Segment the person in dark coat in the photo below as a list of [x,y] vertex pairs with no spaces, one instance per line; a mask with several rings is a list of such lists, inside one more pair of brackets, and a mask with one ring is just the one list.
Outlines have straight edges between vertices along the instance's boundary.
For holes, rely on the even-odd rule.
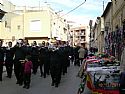
[[74,56],[75,60],[74,63],[75,67],[77,64],[79,67],[79,55],[78,50],[81,48],[78,46],[77,45],[74,49]]
[[71,49],[69,45],[65,46],[65,54],[66,58],[65,58],[67,63],[67,67],[71,66],[70,65],[70,60],[69,56],[71,56]]
[[23,69],[24,71],[23,66],[21,63],[22,60],[25,60],[26,52],[26,51],[25,47],[21,46],[23,45],[22,41],[21,41],[17,42],[17,43],[14,48],[15,52],[14,55],[15,56],[14,59],[14,71],[17,81],[16,85],[17,84],[19,84],[21,86],[23,83]]
[[4,41],[0,40],[0,81],[2,81],[2,77],[3,69],[4,60],[4,56],[5,48],[2,47],[3,42]]
[[[42,47],[41,47],[39,52],[40,54],[39,53],[40,66],[41,78],[43,75],[45,79],[46,78],[46,74],[48,74],[49,76],[50,72],[50,51],[48,47],[49,45],[47,42],[46,46],[44,40],[42,43]],[[43,70],[44,67],[44,72]]]
[[[40,51],[39,58],[40,62],[40,66],[41,78],[43,75],[45,79],[46,77],[46,63],[45,65],[46,61],[46,50],[44,46],[42,48],[41,46],[39,53]],[[44,72],[43,69],[43,64],[44,66]]]
[[52,80],[52,84],[50,85],[54,86],[55,84],[55,87],[59,87],[58,86],[60,82],[60,79],[61,75],[60,77],[61,73],[61,65],[60,60],[59,49],[55,47],[54,47],[51,52],[50,65],[50,72]]
[[34,41],[33,44],[31,52],[31,60],[33,64],[33,74],[36,74],[37,72],[37,71],[39,64],[38,60],[39,56],[39,47],[37,45],[36,41]]
[[[67,50],[68,50],[66,47],[61,47],[60,50],[63,53],[61,55],[62,62],[61,63],[62,63],[62,73],[63,73],[63,75],[65,75],[65,73],[67,73],[67,67],[68,67],[68,51]],[[61,60],[60,61],[61,61]]]
[[[41,76],[40,74],[41,78],[45,72],[43,72],[43,66],[45,62],[45,52],[46,54],[45,46],[45,42],[43,41],[41,46],[39,50],[39,60],[40,70]],[[44,76],[44,78],[45,78],[45,77]]]
[[63,74],[64,76],[65,72],[65,67],[67,67],[67,65],[65,61],[65,50],[64,52],[65,48],[62,46],[60,46],[58,53],[59,51],[59,62],[61,65],[60,69],[61,67],[60,71],[61,69],[60,74],[61,72],[60,77],[59,79],[61,80],[61,75]]
[[88,54],[88,50],[89,49],[85,48],[85,54],[84,58],[87,58]]
[[70,60],[73,65],[74,61],[74,55],[73,48],[74,47],[70,46],[70,57],[71,55]]
[[43,70],[44,58],[45,58],[43,52],[45,52],[45,51],[44,47],[40,47],[39,52],[39,61],[40,69],[40,73],[41,75],[40,76],[42,77],[44,73],[43,74]]
[[50,48],[50,45],[47,41],[45,49],[46,47],[47,51],[46,49],[47,57],[46,55],[47,63],[47,75],[51,74],[50,73],[50,51],[51,53],[49,46]]
[[12,74],[13,62],[14,52],[14,48],[12,46],[12,42],[8,42],[8,47],[6,47],[6,53],[5,64],[7,73],[7,77],[10,78],[11,78]]

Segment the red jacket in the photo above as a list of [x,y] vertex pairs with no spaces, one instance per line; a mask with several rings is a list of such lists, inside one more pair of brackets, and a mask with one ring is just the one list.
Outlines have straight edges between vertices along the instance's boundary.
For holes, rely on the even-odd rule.
[[32,62],[31,61],[27,61],[26,63],[25,61],[24,68],[24,73],[31,73],[32,66]]

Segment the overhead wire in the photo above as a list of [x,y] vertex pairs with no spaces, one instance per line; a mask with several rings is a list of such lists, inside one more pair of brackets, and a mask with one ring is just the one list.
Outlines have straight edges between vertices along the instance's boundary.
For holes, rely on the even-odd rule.
[[[53,20],[56,19],[62,18],[63,16],[67,15],[81,6],[87,1],[85,0],[83,0],[85,1],[79,4],[79,5],[72,9],[68,12],[66,14],[62,15],[59,17],[53,19]],[[45,3],[47,3],[46,1]]]
[[77,6],[65,14],[60,17],[67,15],[81,6],[87,1],[85,0],[85,1],[81,3]]

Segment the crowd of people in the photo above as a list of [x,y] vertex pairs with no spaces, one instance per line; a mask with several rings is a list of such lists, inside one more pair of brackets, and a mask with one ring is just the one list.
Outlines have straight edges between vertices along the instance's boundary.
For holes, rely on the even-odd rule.
[[37,46],[37,42],[35,41],[33,41],[33,45],[32,46],[30,45],[29,44],[27,40],[19,39],[19,41],[17,41],[16,45],[12,47],[12,42],[8,42],[7,48],[2,46],[3,42],[4,41],[0,40],[0,81],[2,81],[3,67],[5,65],[8,79],[12,77],[13,66],[14,68],[14,73],[17,81],[16,84],[19,84],[21,87],[23,84],[23,88],[29,88],[31,83],[31,74],[36,74],[38,70],[39,65],[40,67],[40,76],[46,78],[46,75],[51,75],[52,83],[51,85],[57,87],[60,83],[61,79],[61,75],[65,75],[67,73],[67,69],[70,65],[70,61],[75,62],[77,62],[73,64],[76,65],[80,66],[80,62],[78,62],[79,60],[81,61],[86,54],[84,53],[88,51],[86,50],[82,47],[76,47],[74,48],[68,45],[64,42],[58,43],[60,42],[56,42],[51,45],[47,42],[46,43],[43,41],[41,46]]
[[[19,39],[15,45],[13,46],[12,42],[8,42],[7,47],[3,46],[3,40],[0,40],[0,81],[2,81],[3,75],[3,66],[5,66],[6,67],[7,77],[10,78],[12,77],[13,71],[14,69],[14,73],[16,78],[16,84],[19,84],[21,87],[23,84],[23,88],[30,88],[31,80],[31,74],[36,74],[38,70],[39,67],[40,71],[40,76],[44,78],[46,78],[47,75],[51,75],[52,82],[51,83],[52,86],[58,87],[58,84],[59,86],[61,80],[61,76],[66,74],[67,73],[67,69],[70,65],[70,63],[74,64],[74,66],[78,66],[82,65],[83,59],[87,57],[88,54],[91,55],[89,52],[94,53],[98,52],[98,49],[96,48],[90,48],[89,50],[83,46],[77,46],[73,47],[69,45],[65,42],[56,42],[50,45],[48,42],[43,41],[41,46],[38,46],[36,41],[33,41],[33,44],[31,45],[30,46],[27,40]],[[124,59],[123,57],[121,60],[123,63],[122,59]]]

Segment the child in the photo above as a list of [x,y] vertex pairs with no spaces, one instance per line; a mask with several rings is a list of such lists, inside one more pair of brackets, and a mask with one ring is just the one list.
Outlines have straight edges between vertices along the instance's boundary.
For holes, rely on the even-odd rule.
[[29,89],[31,80],[31,75],[32,63],[30,59],[31,57],[30,56],[26,56],[24,66],[24,84],[23,88]]

